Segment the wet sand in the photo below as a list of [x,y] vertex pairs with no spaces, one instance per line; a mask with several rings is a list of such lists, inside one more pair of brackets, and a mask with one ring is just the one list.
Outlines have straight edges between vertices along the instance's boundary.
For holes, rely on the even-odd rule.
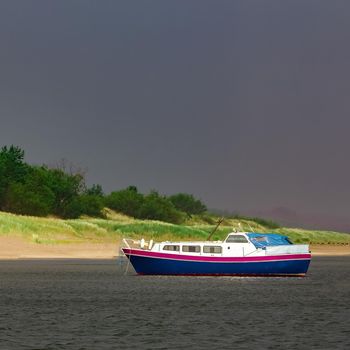
[[[110,259],[119,255],[119,247],[118,243],[81,243],[59,244],[41,244],[30,242],[20,238],[12,237],[0,237],[0,259],[4,260],[11,259],[28,259],[32,258],[37,259],[53,259],[62,258],[69,259],[73,258],[82,259]],[[311,251],[313,256],[345,256],[350,255],[350,245],[311,245]]]

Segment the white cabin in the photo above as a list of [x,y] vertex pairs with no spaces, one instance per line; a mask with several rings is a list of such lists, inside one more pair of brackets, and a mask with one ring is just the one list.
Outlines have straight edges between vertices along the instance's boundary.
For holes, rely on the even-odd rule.
[[[269,255],[296,254],[305,254],[309,253],[309,245],[305,244],[292,244],[287,237],[276,234],[259,234],[244,232],[233,232],[228,234],[228,235],[224,241],[211,241],[175,242],[167,241],[153,244],[150,248],[151,251],[164,253],[184,255],[216,256],[229,257],[262,256]],[[280,242],[269,243],[268,241],[273,236],[279,237]],[[257,236],[252,239],[251,235]],[[284,237],[284,241],[280,238]]]

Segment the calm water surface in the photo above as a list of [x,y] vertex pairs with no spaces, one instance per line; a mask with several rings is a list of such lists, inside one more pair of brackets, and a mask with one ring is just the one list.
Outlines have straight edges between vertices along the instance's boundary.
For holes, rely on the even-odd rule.
[[136,276],[131,273],[124,275],[125,264],[110,260],[103,261],[63,260],[38,261],[32,260],[0,262],[0,349],[187,349],[299,349],[350,349],[350,257],[314,258],[307,278],[243,278],[221,277],[158,277]]

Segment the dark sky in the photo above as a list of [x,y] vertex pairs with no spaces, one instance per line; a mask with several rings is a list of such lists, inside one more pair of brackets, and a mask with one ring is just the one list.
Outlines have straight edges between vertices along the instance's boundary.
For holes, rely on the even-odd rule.
[[107,192],[133,184],[145,192],[155,188],[166,194],[185,191],[200,197],[211,207],[247,213],[276,211],[279,207],[306,215],[343,219],[349,223],[350,171],[349,153],[350,111],[350,2],[333,0],[266,0],[86,1],[28,1],[2,0],[0,4],[0,144],[17,144],[25,148],[28,162],[53,164],[63,157],[88,169],[88,183],[101,183]]

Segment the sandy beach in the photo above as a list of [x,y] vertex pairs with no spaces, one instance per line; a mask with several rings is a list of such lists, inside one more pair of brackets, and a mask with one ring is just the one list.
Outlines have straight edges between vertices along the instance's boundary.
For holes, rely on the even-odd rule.
[[[48,245],[50,244],[40,244],[28,241],[15,237],[0,237],[0,259],[4,260],[11,259],[54,259],[59,258],[98,259],[109,259],[119,255],[119,245],[116,243],[82,243],[60,244]],[[311,245],[311,251],[314,256],[341,256],[350,255],[350,245]]]
[[350,255],[350,245],[311,245],[310,249],[312,254],[312,255],[319,256],[345,256]]
[[0,259],[6,260],[9,259],[52,259],[59,258],[98,259],[109,259],[119,255],[119,245],[116,243],[82,243],[60,244],[40,244],[29,242],[20,238],[14,237],[0,237]]

